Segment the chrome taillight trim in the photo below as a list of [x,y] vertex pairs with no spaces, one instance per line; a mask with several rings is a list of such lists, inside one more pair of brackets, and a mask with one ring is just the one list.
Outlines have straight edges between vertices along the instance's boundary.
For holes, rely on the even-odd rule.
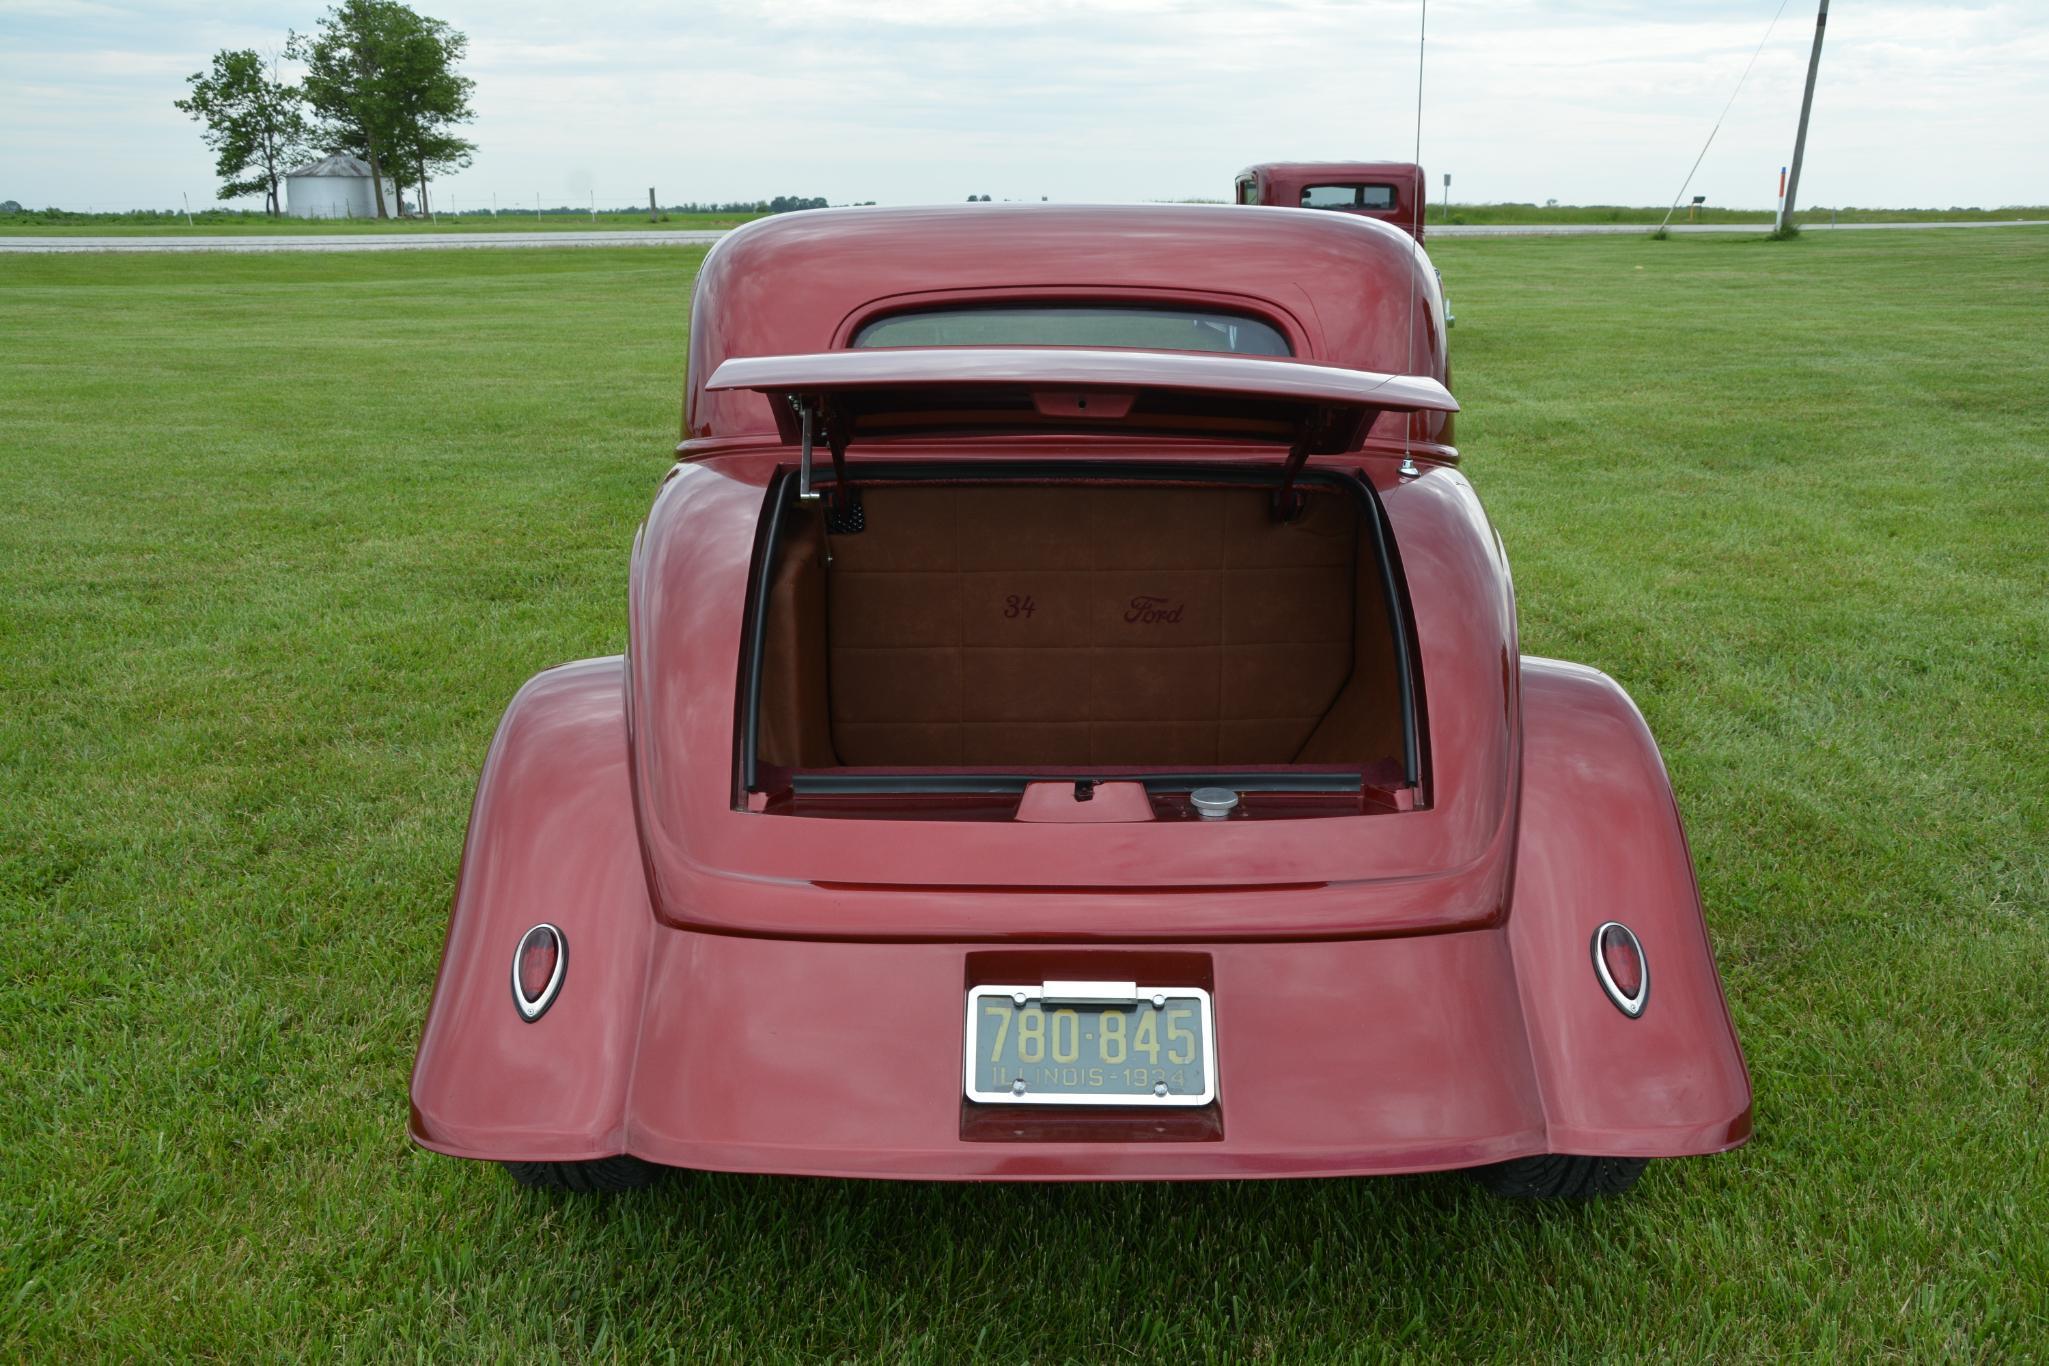
[[[549,1008],[555,1000],[564,979],[568,954],[566,937],[558,927],[547,921],[533,926],[521,936],[512,956],[510,983],[515,1006],[524,1022],[536,1022]],[[527,944],[538,934],[545,931],[553,935],[556,946],[556,960],[549,979],[537,997],[529,998],[524,992],[520,978],[520,964]]]
[[[1617,921],[1607,921],[1598,926],[1593,933],[1590,946],[1594,971],[1605,995],[1627,1018],[1640,1018],[1646,1007],[1650,985],[1650,974],[1647,955],[1637,937],[1627,926]],[[1624,936],[1637,956],[1640,976],[1635,994],[1625,993],[1615,981],[1605,961],[1602,949],[1603,940],[1612,929]]]

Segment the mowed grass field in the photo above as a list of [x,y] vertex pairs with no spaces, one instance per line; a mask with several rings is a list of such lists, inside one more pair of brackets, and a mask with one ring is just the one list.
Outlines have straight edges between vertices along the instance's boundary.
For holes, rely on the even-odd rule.
[[1027,1360],[1878,1356],[2026,1359],[2049,1352],[2049,231],[2017,230],[1749,239],[1454,241],[1435,251],[1460,314],[1453,349],[1462,448],[1516,566],[1525,649],[1597,664],[1631,689],[1662,741],[1694,842],[1714,941],[1757,1087],[1757,1139],[1735,1155],[1654,1165],[1633,1197],[1584,1207],[1505,1204],[1457,1177],[1191,1186],[955,1187],[698,1175],[611,1202],[521,1192],[492,1168],[415,1152],[404,1137],[407,1073],[437,962],[474,776],[504,702],[538,668],[623,647],[628,546],[674,441],[694,249],[0,260],[0,1322],[0,1358],[338,1357]]

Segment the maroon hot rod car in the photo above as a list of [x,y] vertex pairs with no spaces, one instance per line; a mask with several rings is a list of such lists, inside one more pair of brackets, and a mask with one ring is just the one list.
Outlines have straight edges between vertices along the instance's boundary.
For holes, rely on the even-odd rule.
[[1230,207],[998,207],[804,212],[742,227],[710,251],[695,286],[683,443],[632,550],[628,654],[550,668],[519,691],[484,761],[438,981],[412,1081],[412,1136],[436,1152],[501,1161],[524,1182],[591,1189],[637,1183],[665,1167],[866,1177],[1044,1180],[1326,1176],[1475,1168],[1502,1191],[1562,1195],[1626,1189],[1648,1158],[1724,1151],[1750,1134],[1751,1089],[1711,956],[1686,841],[1656,745],[1623,690],[1594,669],[1520,655],[1507,562],[1457,459],[1436,275],[1409,236],[1360,216]]

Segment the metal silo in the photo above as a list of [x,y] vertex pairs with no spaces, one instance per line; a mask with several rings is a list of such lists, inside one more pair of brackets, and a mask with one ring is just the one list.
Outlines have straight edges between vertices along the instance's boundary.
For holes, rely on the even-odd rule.
[[[287,173],[286,215],[297,218],[343,218],[376,219],[377,204],[370,166],[361,158],[338,152]],[[397,204],[394,184],[389,177],[384,177],[384,193],[387,212],[396,213]]]

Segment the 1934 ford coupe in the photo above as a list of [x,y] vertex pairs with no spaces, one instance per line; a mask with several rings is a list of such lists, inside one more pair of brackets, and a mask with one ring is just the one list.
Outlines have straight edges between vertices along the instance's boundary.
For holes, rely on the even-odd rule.
[[1627,1189],[1649,1158],[1720,1152],[1748,1138],[1752,1096],[1709,946],[1687,845],[1657,748],[1629,697],[1596,670],[1522,655],[1502,547],[1458,465],[1436,273],[1413,238],[1371,219],[1258,207],[994,207],[794,213],[738,229],[710,251],[695,285],[683,441],[632,551],[627,654],[543,671],[515,696],[486,757],[412,1089],[412,1137],[433,1151],[502,1162],[523,1182],[592,1190],[640,1183],[665,1167],[883,1178],[1057,1180],[1333,1176],[1470,1168],[1509,1194],[1587,1194]]

